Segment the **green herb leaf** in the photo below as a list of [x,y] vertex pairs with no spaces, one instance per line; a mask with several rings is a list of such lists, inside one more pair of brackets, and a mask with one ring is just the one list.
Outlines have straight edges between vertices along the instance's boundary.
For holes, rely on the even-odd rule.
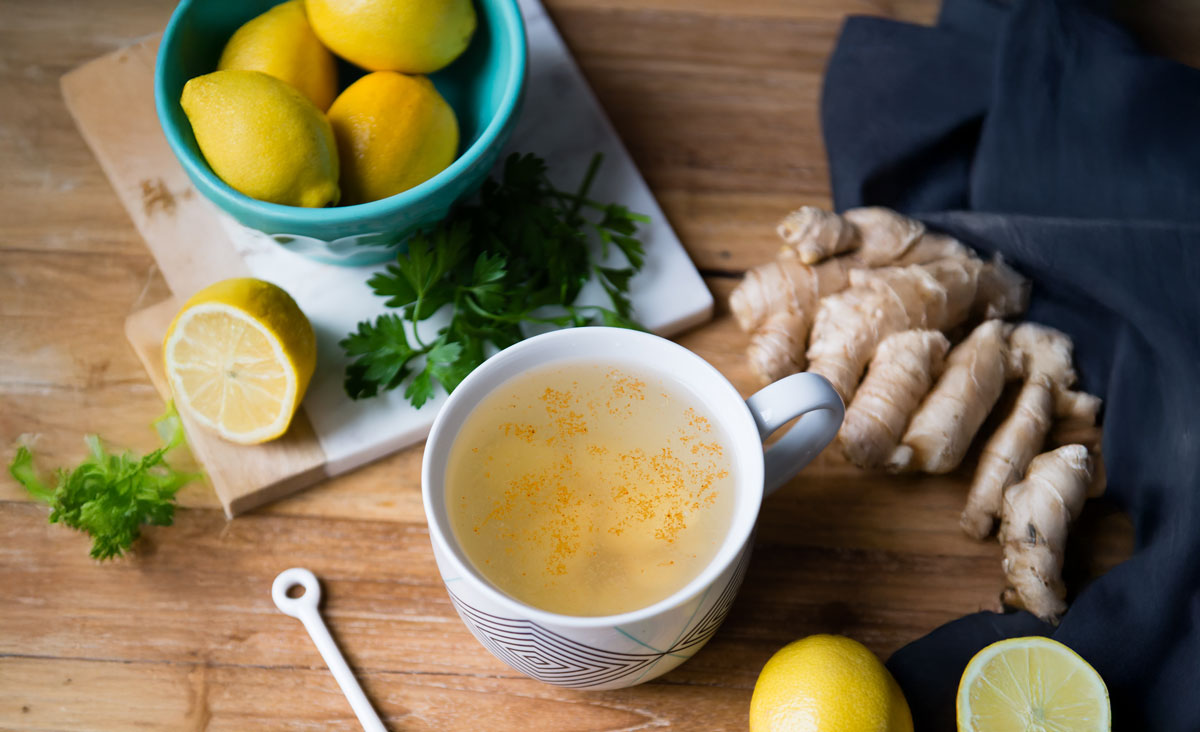
[[[386,306],[400,310],[361,324],[340,343],[352,360],[346,369],[345,389],[352,398],[363,398],[397,388],[412,376],[403,394],[419,409],[433,396],[437,382],[450,392],[490,353],[523,339],[522,325],[578,326],[592,324],[637,328],[628,294],[631,279],[644,264],[644,247],[636,237],[638,226],[650,220],[617,204],[600,204],[587,197],[603,158],[596,155],[574,193],[563,192],[549,183],[545,161],[532,154],[512,154],[505,160],[499,180],[486,180],[475,203],[459,207],[439,226],[411,237],[407,252],[399,255],[396,263],[367,281],[374,293],[386,299]],[[593,275],[609,297],[611,308],[576,305],[579,294]],[[610,245],[620,251],[628,267],[602,267],[592,261],[588,243],[595,238],[603,245],[606,259]],[[448,306],[451,318],[432,339],[422,340],[415,325]],[[424,365],[414,368],[413,362],[424,355]]]
[[357,331],[350,334],[339,343],[348,355],[356,358],[347,368],[345,383],[346,391],[354,398],[374,396],[380,389],[395,389],[409,373],[408,363],[421,352],[409,344],[403,318],[394,314],[386,314],[377,318],[374,323],[364,321],[359,323]]
[[413,303],[417,297],[417,292],[414,286],[405,273],[395,265],[389,265],[386,272],[378,272],[368,280],[368,284],[376,295],[388,298],[385,303],[386,307],[399,308]]
[[73,470],[58,469],[55,474],[55,486],[52,490],[39,478],[33,465],[33,455],[27,447],[21,445],[9,466],[10,474],[36,499],[51,506],[50,523],[61,523],[89,534],[94,541],[89,555],[100,560],[121,556],[140,535],[140,527],[145,524],[166,526],[173,522],[175,506],[174,497],[182,486],[201,477],[197,474],[177,472],[165,462],[165,453],[183,441],[181,425],[172,405],[154,425],[164,440],[164,446],[141,458],[130,452],[109,454],[96,434],[85,436],[90,455]]

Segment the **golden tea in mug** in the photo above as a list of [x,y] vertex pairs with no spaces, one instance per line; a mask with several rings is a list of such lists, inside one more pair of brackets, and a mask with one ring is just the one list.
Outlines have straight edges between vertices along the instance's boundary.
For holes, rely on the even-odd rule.
[[567,362],[528,371],[499,386],[475,407],[453,442],[446,471],[447,509],[456,539],[475,568],[494,585],[519,601],[551,612],[583,616],[611,615],[646,607],[675,593],[698,575],[717,553],[729,528],[734,506],[734,480],[728,441],[710,414],[689,393],[650,372],[633,369],[619,363]]

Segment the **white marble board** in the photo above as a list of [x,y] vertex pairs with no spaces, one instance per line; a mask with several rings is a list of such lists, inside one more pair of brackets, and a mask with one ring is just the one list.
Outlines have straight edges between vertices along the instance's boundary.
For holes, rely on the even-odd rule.
[[[712,314],[713,298],[658,205],[539,0],[520,0],[529,42],[529,78],[522,112],[507,151],[534,152],[547,160],[554,183],[567,189],[578,183],[596,151],[605,154],[604,163],[591,191],[595,200],[619,202],[652,218],[639,234],[646,247],[645,268],[630,282],[635,317],[650,330],[667,337],[708,320]],[[339,475],[425,438],[445,394],[440,394],[418,411],[402,395],[403,388],[367,400],[351,401],[342,388],[346,360],[337,342],[362,322],[384,313],[383,300],[373,295],[364,283],[383,266],[339,267],[310,261],[221,215],[223,225],[252,275],[276,283],[292,294],[314,325],[318,338],[319,362],[303,405],[326,457],[326,474]],[[603,304],[603,292],[592,282],[581,297],[585,303]]]

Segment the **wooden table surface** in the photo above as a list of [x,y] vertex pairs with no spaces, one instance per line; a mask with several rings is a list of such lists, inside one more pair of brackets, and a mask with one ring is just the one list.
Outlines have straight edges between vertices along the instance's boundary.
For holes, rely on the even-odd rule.
[[[965,539],[957,527],[968,471],[940,478],[897,480],[862,474],[827,456],[767,501],[746,584],[722,630],[695,658],[658,681],[625,691],[589,693],[554,688],[520,676],[489,655],[460,623],[437,576],[419,498],[420,446],[228,523],[205,486],[184,489],[174,527],[149,529],[132,556],[100,566],[87,557],[88,538],[53,524],[6,474],[0,480],[0,730],[238,730],[358,728],[300,623],[277,612],[268,597],[271,580],[283,567],[305,565],[324,579],[326,619],[374,702],[393,730],[740,730],[758,670],[777,647],[812,632],[845,633],[862,641],[882,656],[961,614],[997,606],[1002,583],[998,545]],[[740,272],[775,252],[774,221],[798,204],[830,204],[817,112],[822,70],[844,14],[855,11],[930,23],[937,0],[550,0],[551,13],[720,303],[716,321],[681,338],[749,395],[756,387],[743,362],[746,338],[734,325],[723,302]],[[18,435],[35,432],[41,466],[73,464],[83,456],[86,431],[142,452],[157,445],[148,425],[163,406],[121,332],[126,315],[169,294],[145,248],[68,116],[57,79],[76,65],[163,28],[173,4],[166,0],[0,0],[0,456],[7,463]],[[1127,555],[1132,543],[1128,521],[1101,502],[1091,502],[1071,545],[1067,573],[1074,590]],[[1163,0],[1136,15],[1174,55],[1196,61],[1197,13],[1180,16],[1181,0]]]

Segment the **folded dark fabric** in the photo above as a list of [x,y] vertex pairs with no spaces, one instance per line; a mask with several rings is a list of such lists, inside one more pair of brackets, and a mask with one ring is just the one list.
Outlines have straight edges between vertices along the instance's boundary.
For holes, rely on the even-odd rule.
[[840,209],[870,203],[911,211],[962,209],[1060,216],[1200,221],[1200,148],[1196,129],[1200,116],[1200,71],[1145,53],[1122,27],[1079,0],[1020,0],[1008,8],[988,0],[946,0],[938,27],[920,27],[878,18],[850,18],[827,68],[822,105],[823,130],[829,152],[835,205]]
[[1028,318],[1063,330],[1074,338],[1082,387],[1104,397],[1104,453],[1110,499],[1130,514],[1136,531],[1135,555],[1079,592],[1057,630],[1024,613],[980,613],[955,621],[897,651],[888,662],[910,701],[918,730],[954,730],[955,693],[960,674],[973,653],[997,639],[1032,634],[1051,635],[1078,651],[1101,673],[1110,688],[1116,730],[1200,730],[1200,546],[1200,223],[1200,73],[1143,52],[1122,28],[1081,1],[1021,0],[1009,6],[983,0],[947,0],[937,27],[926,28],[866,17],[848,20],[827,72],[822,114],[836,206],[886,205],[908,212],[986,252],[999,252],[1036,283]]

